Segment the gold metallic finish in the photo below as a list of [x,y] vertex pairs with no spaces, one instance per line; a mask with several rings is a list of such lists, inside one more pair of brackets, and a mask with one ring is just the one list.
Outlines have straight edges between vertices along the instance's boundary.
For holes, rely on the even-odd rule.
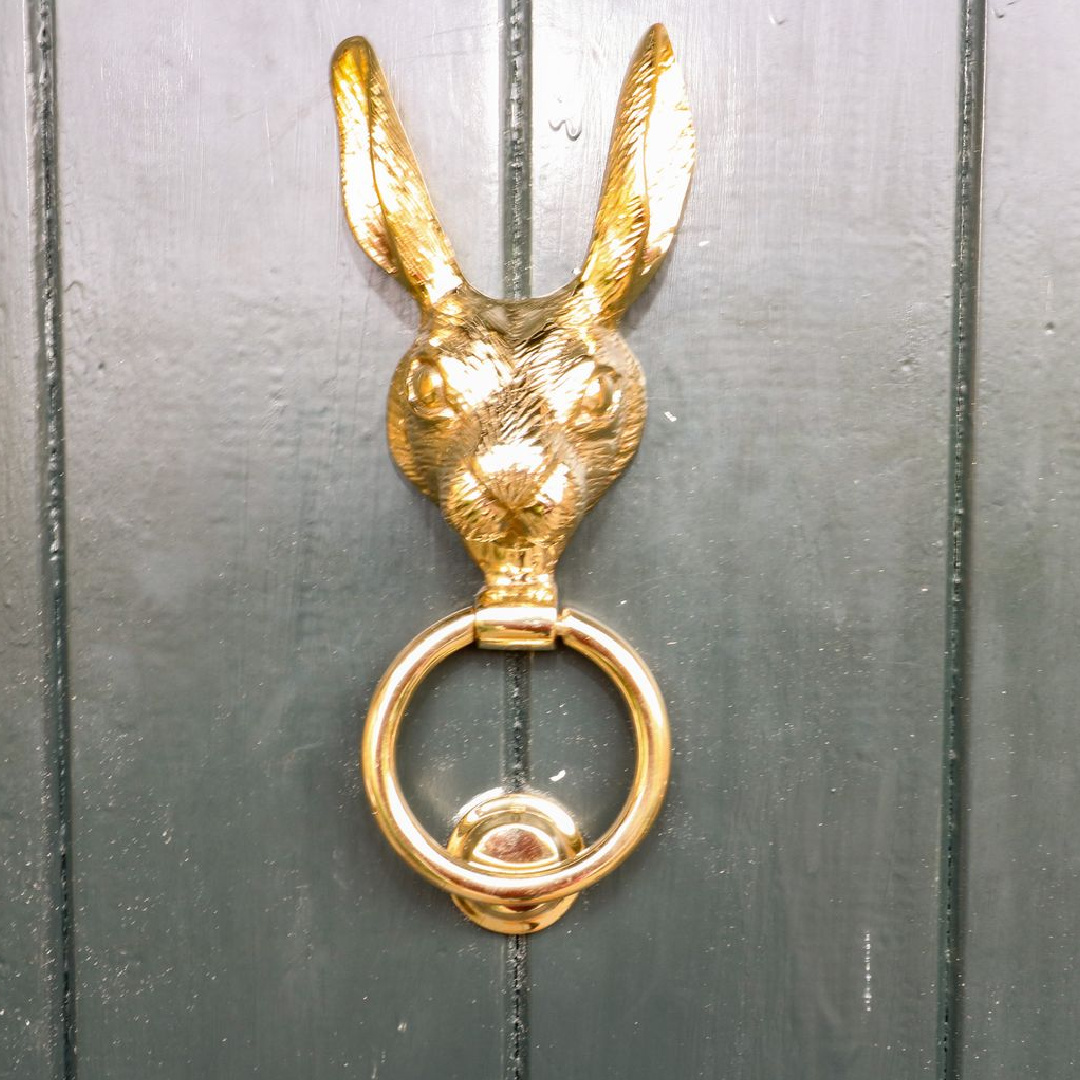
[[[549,649],[558,637],[594,657],[622,686],[632,707],[651,719],[634,719],[649,777],[636,778],[648,788],[649,814],[635,812],[591,848],[550,868],[476,869],[470,856],[454,860],[415,825],[395,789],[381,786],[393,761],[363,752],[368,791],[384,829],[403,855],[435,883],[479,903],[551,901],[566,896],[596,879],[596,849],[603,849],[605,870],[625,856],[659,806],[663,789],[649,743],[642,734],[664,710],[646,669],[613,634],[568,611],[558,616],[555,565],[582,517],[629,464],[641,438],[646,412],[645,377],[617,328],[620,318],[657,270],[675,234],[692,171],[695,140],[685,88],[666,30],[657,24],[646,33],[632,60],[621,92],[594,230],[582,270],[571,282],[550,296],[518,300],[488,298],[468,283],[440,225],[372,47],[364,38],[348,38],[334,53],[331,78],[339,129],[342,191],[347,217],[358,244],[385,272],[400,278],[419,304],[419,329],[390,382],[387,431],[392,455],[404,474],[439,506],[485,576],[474,609],[434,625],[398,658],[376,695],[367,729],[378,729],[416,686],[399,682],[406,670],[418,679],[445,654],[473,640],[487,649]],[[611,660],[600,641],[617,643],[618,664]],[[462,836],[464,853],[478,838]]]
[[592,242],[580,276],[553,295],[523,300],[492,299],[478,292],[465,279],[438,220],[371,46],[362,37],[345,40],[334,55],[332,78],[340,134],[342,191],[348,218],[357,242],[382,269],[401,278],[419,303],[421,326],[390,383],[388,431],[392,454],[406,476],[438,504],[486,576],[485,601],[554,605],[554,566],[580,520],[627,465],[639,444],[646,412],[644,374],[617,329],[617,321],[657,269],[674,236],[690,175],[695,149],[686,92],[665,30],[655,25],[639,45],[623,87]]
[[[505,792],[497,790],[477,797],[464,808],[455,824],[447,845],[448,854],[471,865],[513,872],[536,871],[551,868],[578,854],[584,846],[584,841],[571,815],[551,799],[531,792]],[[551,901],[527,904],[488,903],[453,895],[454,903],[468,918],[487,929],[508,933],[530,933],[553,924],[577,899],[577,893]]]
[[501,866],[492,862],[457,857],[433,839],[414,816],[401,789],[396,762],[396,746],[400,725],[413,692],[440,661],[475,640],[475,614],[467,609],[439,621],[416,638],[402,651],[382,678],[371,703],[361,745],[361,761],[367,793],[378,824],[394,848],[420,874],[452,895],[489,905],[538,905],[570,896],[595,883],[624,861],[650,827],[662,804],[670,769],[670,738],[665,705],[651,673],[631,647],[616,634],[584,615],[570,610],[563,611],[556,624],[556,637],[597,664],[616,684],[628,706],[637,747],[637,759],[630,793],[614,823],[600,839],[572,857],[564,857],[558,862]]
[[553,600],[551,606],[531,605],[505,606],[483,599],[476,606],[475,630],[477,643],[481,648],[511,650],[548,650],[555,648],[556,636],[555,632],[558,613]]

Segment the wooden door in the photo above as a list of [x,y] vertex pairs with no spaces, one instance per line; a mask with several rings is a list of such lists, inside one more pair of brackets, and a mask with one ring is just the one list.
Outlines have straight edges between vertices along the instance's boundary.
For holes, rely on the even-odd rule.
[[[1075,67],[1080,21],[1067,7],[977,0],[619,3],[521,0],[253,3],[28,0],[0,11],[0,515],[3,536],[0,800],[0,1078],[91,1080],[200,1077],[515,1078],[1066,1078],[1075,1072],[1078,889],[1076,692],[1077,283]],[[551,291],[584,255],[621,76],[636,42],[654,18],[666,22],[686,76],[700,147],[689,203],[667,266],[624,324],[650,383],[650,421],[636,461],[578,532],[560,567],[561,595],[634,641],[668,698],[676,757],[666,810],[642,849],[552,927],[526,941],[479,931],[394,857],[368,815],[355,754],[365,705],[380,673],[411,635],[470,599],[479,577],[440,515],[393,470],[383,436],[386,384],[415,324],[411,300],[357,251],[341,211],[327,64],[339,39],[362,32],[377,49],[441,217],[470,278],[489,294]],[[411,799],[437,836],[469,797],[498,783],[523,732],[531,783],[560,797],[595,837],[622,802],[633,760],[619,701],[585,664],[561,652],[524,659],[474,651],[442,667],[411,710],[400,757]]]

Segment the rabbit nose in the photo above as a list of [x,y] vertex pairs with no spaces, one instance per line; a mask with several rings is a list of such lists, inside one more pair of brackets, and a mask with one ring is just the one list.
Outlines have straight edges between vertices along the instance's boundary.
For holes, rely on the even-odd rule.
[[543,448],[534,442],[499,443],[475,455],[471,471],[490,496],[510,512],[529,508],[537,502],[540,490],[551,470],[551,463]]

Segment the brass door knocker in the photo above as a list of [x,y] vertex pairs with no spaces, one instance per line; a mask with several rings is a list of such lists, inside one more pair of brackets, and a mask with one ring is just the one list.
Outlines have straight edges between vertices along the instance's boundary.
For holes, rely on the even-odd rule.
[[[361,762],[368,796],[379,826],[399,854],[481,926],[510,933],[530,932],[554,922],[584,889],[621,864],[659,813],[668,779],[671,747],[665,707],[652,675],[633,649],[614,632],[570,608],[558,611],[554,573],[557,561],[581,518],[625,468],[640,442],[646,412],[645,379],[616,324],[659,267],[678,225],[694,159],[694,134],[685,87],[665,29],[657,24],[642,38],[623,84],[590,250],[579,276],[553,295],[522,300],[491,299],[467,283],[438,221],[373,50],[363,37],[344,40],[332,60],[332,80],[340,137],[342,191],[348,220],[359,246],[386,272],[398,277],[419,303],[420,324],[416,339],[397,367],[389,391],[388,432],[392,455],[406,476],[437,503],[486,577],[473,607],[451,615],[422,632],[396,658],[376,688],[362,739]],[[409,699],[425,676],[447,655],[472,643],[495,649],[552,649],[558,640],[583,653],[611,677],[627,702],[637,743],[637,763],[629,797],[608,832],[587,847],[570,814],[551,798],[534,792],[486,792],[464,808],[445,847],[432,838],[413,815],[400,787],[395,760],[396,737]]]

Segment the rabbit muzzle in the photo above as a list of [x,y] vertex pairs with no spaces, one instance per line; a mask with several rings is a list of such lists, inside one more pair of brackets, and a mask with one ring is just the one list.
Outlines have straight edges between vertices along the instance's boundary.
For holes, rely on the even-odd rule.
[[563,440],[546,441],[538,438],[483,444],[447,472],[439,500],[447,519],[469,545],[490,545],[503,550],[555,545],[560,552],[586,508],[584,469],[572,447]]

